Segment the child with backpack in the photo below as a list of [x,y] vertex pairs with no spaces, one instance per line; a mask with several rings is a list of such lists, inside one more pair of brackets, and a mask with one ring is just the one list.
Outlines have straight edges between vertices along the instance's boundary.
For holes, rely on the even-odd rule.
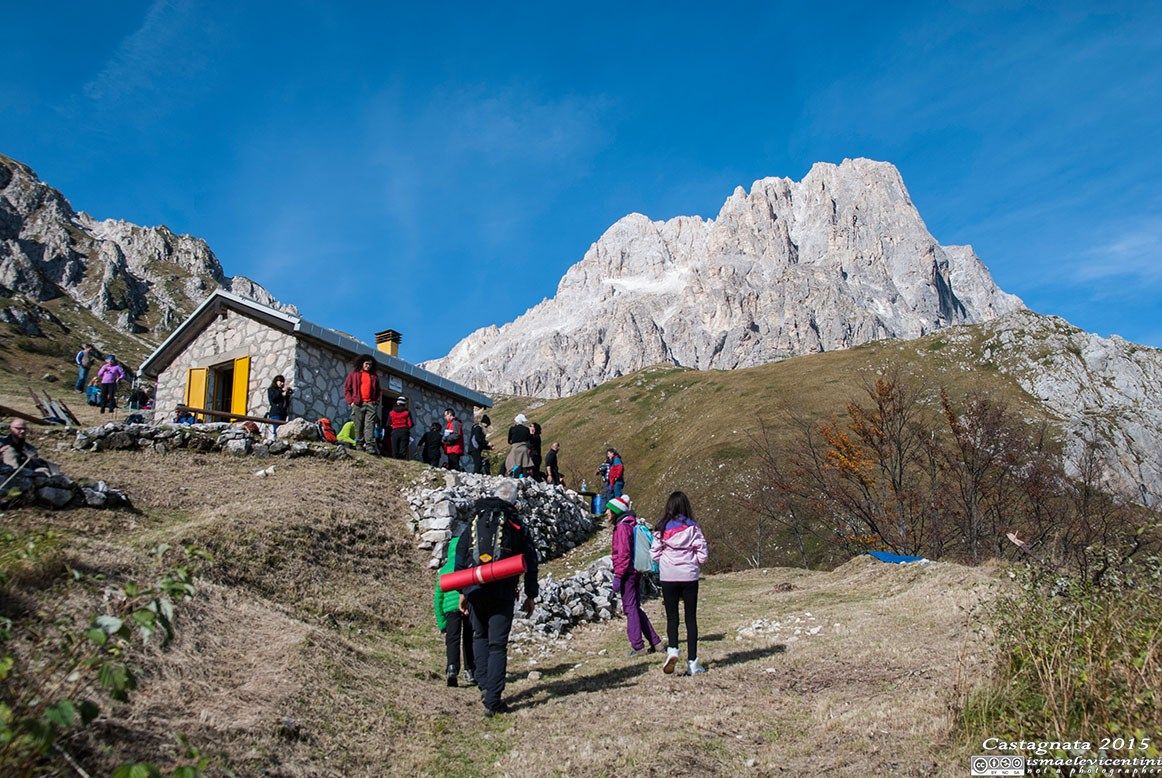
[[664,516],[656,523],[651,555],[659,565],[659,574],[667,622],[667,654],[663,667],[665,674],[673,673],[679,657],[678,640],[678,601],[683,602],[686,631],[688,675],[694,675],[707,672],[699,662],[697,650],[697,600],[701,565],[708,559],[708,547],[700,526],[695,521],[688,497],[682,491],[674,491],[667,501]]
[[461,608],[460,593],[456,590],[445,592],[440,587],[439,576],[454,570],[456,565],[457,547],[460,539],[458,536],[451,539],[448,546],[446,560],[438,572],[434,595],[434,606],[436,625],[445,636],[446,652],[446,682],[448,687],[457,687],[461,667],[460,656],[462,650],[467,685],[475,684],[475,666],[473,645],[474,639],[473,631],[466,612]]
[[[640,604],[639,597],[639,587],[642,559],[635,565],[635,551],[638,520],[633,510],[629,495],[622,495],[609,501],[606,505],[606,515],[613,526],[612,551],[613,582],[612,587],[614,592],[620,595],[627,622],[627,634],[630,644],[630,657],[656,652],[661,640]],[[649,569],[649,560],[645,560],[645,568]]]

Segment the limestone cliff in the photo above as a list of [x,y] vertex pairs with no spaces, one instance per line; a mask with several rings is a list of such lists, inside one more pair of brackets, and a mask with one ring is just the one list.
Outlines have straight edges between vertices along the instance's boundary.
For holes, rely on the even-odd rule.
[[704,369],[725,369],[762,364],[796,355],[844,348],[882,338],[915,338],[951,325],[981,322],[1024,307],[1019,299],[1000,290],[970,246],[941,246],[928,231],[894,166],[857,158],[838,165],[817,163],[799,183],[782,177],[756,181],[748,192],[738,187],[713,220],[682,216],[660,223],[634,213],[615,223],[562,278],[555,294],[509,324],[476,330],[427,368],[483,391],[545,397],[567,396],[652,364],[665,363]]

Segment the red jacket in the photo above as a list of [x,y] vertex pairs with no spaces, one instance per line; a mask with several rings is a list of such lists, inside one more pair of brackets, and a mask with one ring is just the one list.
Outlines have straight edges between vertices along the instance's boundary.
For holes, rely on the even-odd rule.
[[[361,370],[355,369],[350,372],[347,376],[344,383],[344,395],[345,401],[348,405],[361,404],[362,400],[360,396]],[[372,404],[378,404],[381,394],[378,376],[376,372],[372,370],[371,377],[371,400]]]
[[615,457],[609,468],[607,480],[609,486],[612,488],[617,481],[624,479],[624,467],[620,457]]
[[389,412],[389,425],[391,430],[402,429],[412,429],[413,423],[410,414],[407,410],[398,410],[394,409]]
[[462,424],[456,419],[452,419],[446,422],[443,440],[444,453],[450,455],[462,455],[464,452]]

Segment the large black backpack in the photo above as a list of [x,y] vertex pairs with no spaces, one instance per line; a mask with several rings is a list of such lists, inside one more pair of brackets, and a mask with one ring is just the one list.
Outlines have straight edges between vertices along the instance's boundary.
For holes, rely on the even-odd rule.
[[469,565],[475,566],[511,556],[523,550],[520,535],[521,527],[516,521],[515,510],[508,503],[496,498],[487,498],[478,501],[471,526],[471,550]]

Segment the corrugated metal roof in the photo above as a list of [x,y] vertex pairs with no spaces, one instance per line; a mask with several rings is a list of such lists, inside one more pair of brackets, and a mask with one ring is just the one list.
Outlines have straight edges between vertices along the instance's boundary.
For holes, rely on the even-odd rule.
[[490,397],[398,358],[386,354],[353,337],[263,305],[225,290],[215,290],[142,363],[141,372],[155,378],[161,371],[156,369],[169,349],[180,344],[190,328],[201,317],[212,311],[217,304],[226,304],[281,323],[290,331],[349,353],[354,357],[364,353],[373,355],[377,363],[389,370],[468,401],[477,406],[491,408],[493,404]]

